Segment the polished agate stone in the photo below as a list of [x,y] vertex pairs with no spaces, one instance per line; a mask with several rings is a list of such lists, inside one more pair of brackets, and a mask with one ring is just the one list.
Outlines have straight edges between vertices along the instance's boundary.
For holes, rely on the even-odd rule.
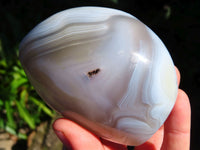
[[95,7],[79,7],[60,12],[50,17],[35,27],[22,41],[20,47],[20,60],[25,71],[30,81],[35,88],[37,92],[45,102],[65,117],[74,121],[94,133],[98,136],[114,142],[130,145],[138,145],[143,143],[151,137],[162,125],[170,113],[174,105],[177,94],[177,82],[175,70],[173,62],[165,46],[155,33],[135,17],[125,12],[109,8]]

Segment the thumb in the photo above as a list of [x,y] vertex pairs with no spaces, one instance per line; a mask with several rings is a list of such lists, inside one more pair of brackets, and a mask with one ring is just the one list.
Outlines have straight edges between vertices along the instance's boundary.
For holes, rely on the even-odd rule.
[[89,149],[87,150],[94,149],[102,149],[102,146],[100,141],[98,137],[82,127],[70,120],[62,118],[63,119],[58,119],[54,122],[53,127],[54,130],[58,137],[68,149],[78,150],[85,149]]

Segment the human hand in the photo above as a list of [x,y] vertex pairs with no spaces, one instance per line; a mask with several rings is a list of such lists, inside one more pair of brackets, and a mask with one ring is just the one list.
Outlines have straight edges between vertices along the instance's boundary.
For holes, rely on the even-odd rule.
[[[166,149],[173,150],[189,150],[190,144],[190,130],[191,114],[191,110],[190,106],[189,99],[185,92],[179,89],[177,99],[173,109],[168,118],[160,129],[147,141],[143,144],[134,148],[134,150],[168,150]],[[67,149],[74,150],[125,150],[128,148],[124,145],[122,145],[105,140],[98,137],[89,131],[80,126],[74,122],[64,118],[56,120],[53,125],[54,130],[57,135]],[[178,83],[180,83],[180,74],[177,68],[176,69]]]

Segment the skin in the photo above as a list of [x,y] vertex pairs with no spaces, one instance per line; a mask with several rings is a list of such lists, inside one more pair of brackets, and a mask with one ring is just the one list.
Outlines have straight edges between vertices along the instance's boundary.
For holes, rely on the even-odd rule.
[[[134,150],[189,150],[190,144],[190,138],[191,116],[191,111],[189,99],[187,95],[183,90],[179,89],[177,99],[175,105],[168,118],[160,129],[147,141],[143,144],[134,148]],[[100,138],[77,124],[76,123],[65,118],[61,118],[56,120],[53,125],[53,128],[58,137],[64,145],[66,149],[73,150],[80,150],[84,149],[91,150],[127,150],[127,145],[122,145],[105,140]],[[180,73],[176,67],[177,78],[178,80],[178,85],[180,82]]]

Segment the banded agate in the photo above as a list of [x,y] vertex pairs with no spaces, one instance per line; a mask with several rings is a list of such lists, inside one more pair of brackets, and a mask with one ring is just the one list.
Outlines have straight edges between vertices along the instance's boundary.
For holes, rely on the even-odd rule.
[[20,47],[20,59],[23,67],[30,81],[35,88],[37,92],[45,102],[65,117],[74,121],[101,137],[114,142],[130,145],[138,145],[143,143],[147,140],[157,131],[167,118],[174,105],[177,94],[177,80],[174,65],[169,53],[163,43],[153,31],[132,15],[118,10],[108,8],[96,7],[79,7],[60,12],[50,17],[35,27],[22,41]]

